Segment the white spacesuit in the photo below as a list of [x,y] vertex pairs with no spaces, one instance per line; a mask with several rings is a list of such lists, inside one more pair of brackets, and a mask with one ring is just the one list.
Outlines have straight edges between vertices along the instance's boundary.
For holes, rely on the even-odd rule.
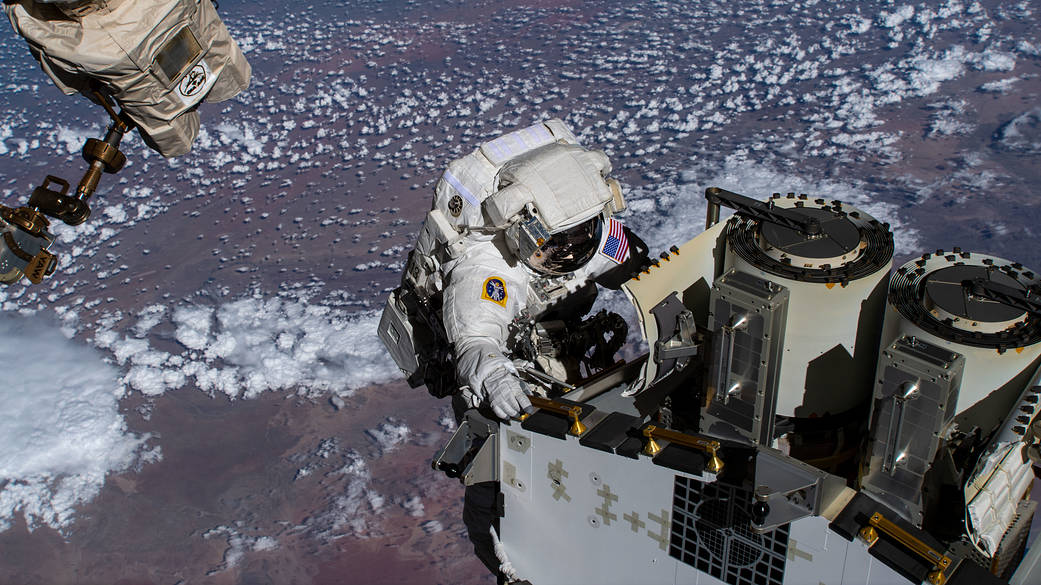
[[[617,220],[604,217],[603,204],[593,208],[577,205],[566,196],[570,189],[586,187],[582,185],[568,185],[559,194],[564,196],[551,202],[560,207],[565,223],[550,233],[541,246],[526,254],[520,250],[508,232],[496,237],[473,238],[460,258],[448,264],[442,311],[443,321],[449,341],[454,344],[457,375],[464,388],[464,395],[474,407],[483,399],[501,419],[513,417],[530,405],[512,360],[517,355],[510,346],[511,327],[522,313],[536,321],[558,301],[574,293],[600,275],[622,264],[628,257],[628,237]],[[534,166],[551,156],[563,155],[551,172],[576,170],[573,157],[595,153],[551,145],[533,152],[521,162]],[[556,377],[564,377],[555,360],[539,360],[540,366]],[[512,229],[520,231],[523,221],[518,220]]]
[[195,111],[200,101],[217,102],[229,99],[248,86],[252,71],[242,52],[222,22],[210,0],[4,0],[4,9],[16,32],[26,40],[33,55],[58,88],[68,95],[79,92],[93,99],[94,89],[114,99],[139,128],[142,137],[149,146],[168,158],[188,152],[199,130],[199,114]]
[[[429,383],[413,375],[421,369],[426,346],[438,345],[438,338],[422,340],[412,333],[416,310],[403,307],[402,298],[412,291],[421,299],[440,299],[424,306],[443,326],[443,340],[454,350],[447,357],[454,362],[455,383],[470,406],[488,405],[499,418],[512,418],[531,405],[516,367],[519,322],[534,323],[596,279],[614,270],[626,272],[623,282],[633,270],[629,260],[631,235],[612,215],[625,208],[619,184],[608,177],[611,167],[605,153],[582,148],[560,120],[552,120],[511,133],[483,145],[470,155],[452,163],[437,186],[435,202],[406,269],[402,287],[391,296],[380,327],[380,336],[413,384]],[[541,370],[561,379],[564,374],[559,363],[549,357],[535,360]]]

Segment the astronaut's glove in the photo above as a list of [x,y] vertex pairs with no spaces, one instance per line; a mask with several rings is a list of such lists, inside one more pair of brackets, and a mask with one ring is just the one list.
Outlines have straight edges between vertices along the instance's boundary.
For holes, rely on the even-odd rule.
[[483,397],[478,393],[474,392],[470,386],[466,385],[460,388],[460,394],[464,403],[468,409],[477,409],[483,404]]
[[501,369],[492,373],[484,380],[483,385],[484,396],[496,416],[504,420],[508,420],[517,416],[523,411],[528,412],[533,409],[528,398],[530,391],[526,384],[515,375],[505,369]]

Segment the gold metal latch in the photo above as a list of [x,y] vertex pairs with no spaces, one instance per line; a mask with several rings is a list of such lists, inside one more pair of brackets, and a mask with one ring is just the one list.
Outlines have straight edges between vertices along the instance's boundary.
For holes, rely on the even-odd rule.
[[568,416],[571,421],[570,434],[577,437],[582,435],[587,431],[587,427],[579,419],[582,413],[582,408],[578,406],[565,404],[535,395],[529,397],[531,403],[534,407],[559,413]]
[[875,512],[870,518],[868,524],[859,530],[859,536],[869,547],[873,546],[880,538],[879,532],[883,533],[899,543],[931,564],[933,568],[926,576],[927,582],[933,585],[944,585],[948,579],[947,571],[951,569],[953,563],[951,558],[937,551],[916,537],[886,518],[880,512]]
[[660,452],[662,448],[655,439],[660,439],[705,452],[709,456],[706,468],[709,472],[718,474],[724,468],[724,463],[718,454],[721,444],[715,440],[689,435],[675,431],[660,428],[653,425],[649,425],[643,429],[642,433],[647,439],[643,452],[648,455],[653,456]]

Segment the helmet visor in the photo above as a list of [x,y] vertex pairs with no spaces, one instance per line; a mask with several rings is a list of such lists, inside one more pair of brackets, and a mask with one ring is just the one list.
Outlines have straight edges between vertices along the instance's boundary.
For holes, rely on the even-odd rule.
[[601,220],[598,216],[573,227],[550,236],[549,240],[530,256],[527,263],[534,269],[545,274],[564,274],[572,272],[582,267],[592,258],[596,251],[600,238]]

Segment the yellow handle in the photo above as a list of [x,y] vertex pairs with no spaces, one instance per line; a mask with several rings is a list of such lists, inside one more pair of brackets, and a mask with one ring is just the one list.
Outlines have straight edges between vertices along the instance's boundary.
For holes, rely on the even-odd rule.
[[884,533],[908,549],[932,564],[933,568],[927,575],[927,581],[933,585],[943,585],[947,578],[946,572],[951,566],[952,560],[944,554],[937,551],[922,541],[883,516],[880,512],[875,512],[870,518],[868,524],[859,531],[860,538],[866,542],[869,547],[875,544],[879,538],[879,532]]
[[649,440],[643,449],[645,453],[652,456],[656,454],[662,449],[654,439],[660,439],[703,451],[710,456],[706,469],[712,473],[718,473],[724,468],[724,463],[718,455],[721,445],[718,441],[686,434],[675,431],[659,428],[653,425],[649,425],[643,429],[643,435]]
[[530,402],[534,407],[555,412],[566,415],[573,421],[568,432],[574,436],[581,436],[587,431],[587,427],[579,420],[582,411],[581,407],[561,403],[535,395],[529,397]]

